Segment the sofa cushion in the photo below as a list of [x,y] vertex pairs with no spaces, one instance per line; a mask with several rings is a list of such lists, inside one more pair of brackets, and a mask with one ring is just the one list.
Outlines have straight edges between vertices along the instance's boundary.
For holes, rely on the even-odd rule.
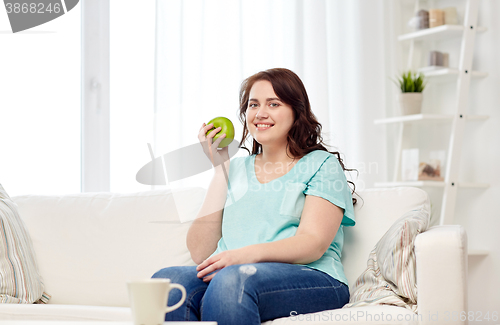
[[202,188],[186,188],[175,190],[158,190],[127,194],[101,193],[80,193],[72,195],[54,196],[26,195],[13,198],[19,207],[19,211],[31,235],[47,290],[52,296],[50,303],[63,304],[129,307],[126,285],[127,280],[150,277],[161,268],[177,265],[195,265],[186,246],[185,239],[191,222],[180,223],[176,206],[180,205],[195,216],[201,206],[206,191]]
[[48,304],[42,305],[10,304],[8,305],[0,305],[0,323],[3,321],[42,321],[51,322],[45,324],[58,324],[53,321],[106,321],[129,322],[132,320],[131,309],[127,307],[114,307],[92,306],[64,305]]
[[404,307],[416,313],[417,307],[416,260],[414,246],[416,236],[428,229],[429,221],[429,213],[423,205],[417,209],[408,212],[396,221],[376,245],[368,257],[367,268],[358,279],[353,288],[349,303],[342,308],[347,308],[371,305],[391,305]]
[[0,183],[0,303],[45,303],[50,299],[50,295],[44,292],[44,284],[38,269],[36,257],[30,236],[26,229],[24,224],[18,213],[17,207],[6,192]]
[[430,212],[430,200],[428,195],[424,190],[414,187],[396,187],[394,188],[382,188],[368,189],[358,192],[361,198],[354,207],[356,220],[356,226],[344,228],[344,233],[345,239],[342,254],[342,261],[351,292],[354,284],[359,276],[364,272],[367,267],[367,258],[373,248],[391,226],[403,215],[407,212],[418,208],[424,205],[424,209]]

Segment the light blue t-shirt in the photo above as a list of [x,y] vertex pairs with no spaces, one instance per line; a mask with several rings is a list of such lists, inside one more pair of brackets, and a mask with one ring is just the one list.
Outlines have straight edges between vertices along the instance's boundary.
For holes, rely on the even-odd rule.
[[305,201],[306,195],[310,195],[322,197],[344,210],[343,219],[335,237],[327,250],[321,258],[309,264],[298,264],[325,272],[339,281],[348,284],[340,258],[344,239],[343,226],[354,226],[355,222],[351,191],[349,187],[343,170],[336,156],[323,150],[315,150],[302,157],[288,173],[263,185],[257,180],[255,170],[255,154],[245,157],[237,157],[232,159],[230,164],[228,192],[223,212],[222,227],[222,237],[218,242],[217,249],[211,256],[226,250],[236,249],[250,245],[275,241],[294,236],[298,228]]

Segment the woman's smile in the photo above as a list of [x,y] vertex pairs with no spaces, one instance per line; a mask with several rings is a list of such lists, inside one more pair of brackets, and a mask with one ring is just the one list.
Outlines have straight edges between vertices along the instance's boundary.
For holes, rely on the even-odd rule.
[[258,131],[264,131],[269,129],[273,127],[275,125],[273,125],[257,124],[256,126]]

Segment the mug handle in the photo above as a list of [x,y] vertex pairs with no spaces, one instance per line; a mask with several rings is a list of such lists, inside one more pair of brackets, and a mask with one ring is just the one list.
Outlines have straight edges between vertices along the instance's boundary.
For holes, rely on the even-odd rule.
[[186,291],[184,287],[182,285],[178,284],[170,284],[170,287],[179,289],[182,292],[182,296],[179,302],[172,306],[167,306],[166,309],[166,313],[167,313],[174,310],[178,308],[184,303],[186,296]]

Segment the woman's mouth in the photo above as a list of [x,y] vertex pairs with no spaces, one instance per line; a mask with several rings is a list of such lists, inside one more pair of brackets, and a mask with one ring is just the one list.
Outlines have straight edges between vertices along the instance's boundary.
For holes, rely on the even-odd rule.
[[256,127],[258,131],[263,131],[269,129],[275,125],[265,124],[256,124]]

